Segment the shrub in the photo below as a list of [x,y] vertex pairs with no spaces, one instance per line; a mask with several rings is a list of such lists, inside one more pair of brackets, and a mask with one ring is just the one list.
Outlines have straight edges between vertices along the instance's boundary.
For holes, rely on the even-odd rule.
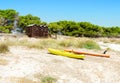
[[57,79],[49,76],[46,76],[41,79],[42,83],[54,83],[58,80]]
[[0,46],[0,53],[5,53],[9,51],[8,45],[5,43],[1,43]]

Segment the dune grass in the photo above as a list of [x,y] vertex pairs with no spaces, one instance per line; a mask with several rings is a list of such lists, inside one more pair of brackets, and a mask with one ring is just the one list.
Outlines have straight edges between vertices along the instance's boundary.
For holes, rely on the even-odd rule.
[[79,48],[83,48],[90,49],[100,49],[99,45],[95,42],[92,40],[85,40],[87,41],[82,42],[84,41],[78,41],[78,45],[75,45]]
[[57,79],[57,78],[49,75],[45,75],[38,73],[33,75],[35,76],[34,77],[38,79],[39,83],[56,83]]
[[7,44],[2,42],[0,44],[0,53],[4,53],[9,52],[9,49]]
[[70,39],[62,40],[59,44],[60,46],[67,47],[81,48],[92,49],[100,49],[99,45],[94,41],[89,39],[83,38],[85,39]]
[[41,80],[42,83],[54,83],[58,80],[57,79],[50,76],[44,76],[46,77],[42,77]]
[[54,48],[61,49],[70,47],[75,48],[79,48],[94,49],[100,49],[99,45],[94,41],[92,39],[84,38],[79,38],[81,39],[77,38],[79,39],[75,38],[61,39],[53,39],[49,38],[45,39],[41,39],[31,38],[33,39],[29,38],[25,38],[21,39],[9,40],[5,41],[8,46],[25,46],[29,48],[45,49],[50,48]]
[[11,77],[7,78],[7,80],[11,81],[6,83],[38,83],[40,82],[36,82],[30,79],[23,77]]
[[9,83],[56,83],[57,80],[58,79],[52,76],[46,75],[42,75],[38,73],[34,75],[35,79],[37,79],[39,80],[35,80],[24,77],[11,77],[5,78],[9,81],[11,82]]
[[7,79],[11,82],[9,83],[56,83],[57,79],[53,77],[49,76],[44,76],[40,78],[39,76],[40,79],[38,81],[34,81],[34,80],[23,77],[11,77]]
[[0,59],[0,65],[7,65],[8,64],[8,60],[4,59]]

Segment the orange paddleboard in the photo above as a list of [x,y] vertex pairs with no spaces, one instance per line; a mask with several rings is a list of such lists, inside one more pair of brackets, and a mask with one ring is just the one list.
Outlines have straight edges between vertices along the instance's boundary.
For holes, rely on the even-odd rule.
[[79,51],[71,50],[65,50],[63,51],[72,52],[78,54],[82,54],[94,56],[98,56],[103,57],[110,58],[110,55],[106,54],[99,54],[86,52]]

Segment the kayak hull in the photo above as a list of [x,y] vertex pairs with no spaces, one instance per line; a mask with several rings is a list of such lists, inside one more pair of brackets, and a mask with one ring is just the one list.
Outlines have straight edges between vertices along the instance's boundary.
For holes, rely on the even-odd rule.
[[58,55],[64,56],[72,58],[80,59],[84,59],[85,57],[85,55],[82,55],[81,53],[81,55],[68,52],[64,51],[65,50],[60,50],[49,48],[48,51],[53,54]]

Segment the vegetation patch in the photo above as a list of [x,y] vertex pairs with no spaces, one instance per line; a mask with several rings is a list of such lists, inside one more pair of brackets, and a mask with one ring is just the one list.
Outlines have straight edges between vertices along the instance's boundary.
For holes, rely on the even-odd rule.
[[49,39],[51,38],[43,39],[36,39],[31,41],[28,37],[28,39],[24,39],[24,38],[21,40],[17,40],[13,41],[9,40],[5,41],[6,42],[4,45],[4,42],[1,48],[1,52],[5,52],[5,50],[8,51],[8,45],[11,46],[25,46],[29,48],[44,49],[50,48],[61,49],[69,47],[76,48],[80,48],[95,49],[100,49],[99,45],[95,42],[97,41],[93,41],[92,39],[86,38],[70,38],[66,39],[68,38],[64,39]]
[[0,59],[0,65],[7,65],[8,64],[8,60],[4,59]]
[[29,48],[35,48],[40,49],[53,48],[59,48],[57,41],[53,39],[39,39],[41,40],[37,39],[39,40],[35,42],[27,42],[27,44],[23,46],[25,46]]
[[95,42],[91,40],[90,40],[83,42],[82,47],[82,48],[91,49],[100,49],[99,45]]
[[69,39],[65,39],[67,40],[63,40],[59,42],[59,45],[63,47],[69,47],[74,46],[74,41]]
[[46,76],[39,73],[35,74],[34,77],[38,79],[40,83],[56,83],[57,79],[57,78],[47,75]]
[[36,82],[32,80],[27,78],[24,78],[20,77],[22,78],[16,77],[10,77],[7,79],[11,82],[9,83],[39,83],[37,82]]
[[42,83],[54,83],[58,80],[57,79],[50,76],[46,76],[41,78]]
[[5,43],[0,43],[0,53],[4,53],[9,52],[9,49],[7,44]]
[[95,41],[91,40],[85,40],[83,41],[78,41],[76,47],[79,48],[94,49],[98,49],[99,51],[100,47]]

